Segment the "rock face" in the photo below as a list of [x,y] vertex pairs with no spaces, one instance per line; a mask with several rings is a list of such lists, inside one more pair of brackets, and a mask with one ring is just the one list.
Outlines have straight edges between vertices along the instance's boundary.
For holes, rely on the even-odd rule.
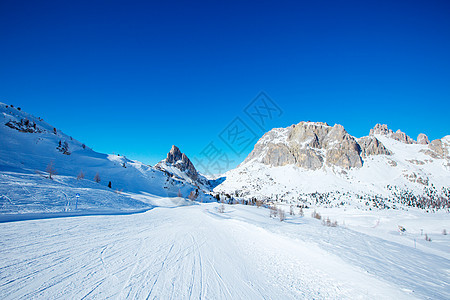
[[357,141],[361,148],[361,155],[362,157],[366,157],[372,155],[390,155],[392,154],[378,139],[373,136],[368,136],[360,138]]
[[268,132],[258,141],[253,150],[245,160],[243,164],[253,160],[272,166],[295,165],[302,168],[310,170],[316,170],[326,166],[331,167],[335,166],[347,169],[352,168],[360,168],[363,164],[363,159],[371,155],[391,155],[392,153],[372,134],[377,133],[388,134],[395,134],[388,129],[386,125],[378,125],[371,131],[372,135],[357,139],[348,134],[342,125],[337,124],[333,126],[320,122],[301,122],[286,128],[276,128]]
[[388,128],[386,124],[376,124],[374,128],[370,130],[370,136],[372,136],[376,134],[385,135],[390,137],[398,141],[402,142],[406,144],[415,144],[416,142],[402,131],[398,130],[395,132]]
[[295,163],[295,159],[291,152],[290,151],[289,147],[284,144],[269,144],[267,150],[267,152],[263,159],[263,163],[270,165],[279,166],[281,166]]
[[162,162],[157,165],[162,166],[160,165],[164,162],[165,164],[173,166],[177,168],[181,171],[186,173],[192,180],[197,180],[198,178],[198,173],[194,166],[187,156],[183,153],[181,152],[177,146],[173,145],[171,149],[167,155],[167,158]]
[[425,134],[421,133],[420,133],[417,138],[417,143],[420,144],[426,145],[430,143],[429,139],[428,138]]
[[[301,122],[286,128],[280,128],[274,129],[265,134],[258,142],[253,150],[243,163],[254,160],[273,166],[295,165],[299,167],[311,170],[316,170],[326,166],[337,166],[343,168],[357,168],[362,167],[363,162],[361,156],[362,150],[360,145],[356,139],[347,133],[343,126],[338,124],[331,126],[325,123],[319,122]],[[363,155],[390,154],[388,150],[375,138],[369,138],[364,144],[364,150]]]
[[324,163],[328,166],[337,166],[345,168],[362,167],[362,162],[360,156],[360,148],[355,139],[346,132],[343,126],[337,124],[332,127],[324,123],[301,122],[293,127],[287,138],[287,142],[295,159],[296,165],[308,169],[318,169],[322,167]]
[[424,153],[435,159],[441,159],[445,158],[450,159],[449,154],[449,144],[447,144],[445,138],[441,139],[437,139],[432,141],[428,146],[429,149],[423,150],[420,151]]
[[370,130],[370,134],[368,135],[373,136],[374,134],[378,134],[387,135],[391,134],[394,132],[391,130],[387,128],[389,127],[385,124],[376,124],[374,128]]

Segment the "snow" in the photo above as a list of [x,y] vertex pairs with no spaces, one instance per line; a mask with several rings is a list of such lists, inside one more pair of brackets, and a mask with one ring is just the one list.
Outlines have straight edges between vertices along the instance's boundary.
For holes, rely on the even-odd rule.
[[[332,192],[338,202],[346,202],[344,206],[311,202],[303,209],[305,216],[287,214],[285,221],[270,217],[269,208],[263,207],[224,204],[224,212],[219,211],[222,204],[210,202],[212,197],[201,191],[196,201],[186,199],[190,192],[201,187],[177,168],[166,164],[160,169],[118,155],[98,153],[48,124],[38,118],[0,103],[0,299],[106,299],[113,298],[160,299],[323,299],[450,299],[450,235],[443,235],[444,230],[450,231],[450,218],[445,210],[429,212],[415,208],[400,207],[395,210],[373,209],[354,197],[360,194],[389,195],[386,185],[391,183],[420,193],[423,187],[405,177],[414,174],[427,178],[438,187],[448,186],[449,171],[445,160],[432,159],[421,151],[428,148],[423,145],[406,145],[384,136],[376,136],[394,155],[366,157],[362,169],[347,170],[327,167],[314,171],[308,171],[291,165],[272,168],[250,159],[218,180],[216,190],[234,195],[237,190],[247,198],[255,196],[266,199],[288,212],[291,204],[303,203],[303,193]],[[262,138],[263,142],[284,143],[288,130],[281,128]],[[313,210],[337,223],[337,227],[324,226],[321,221],[310,217]],[[45,169],[51,161],[57,172],[51,180]],[[67,142],[70,156],[57,149],[59,142]],[[20,130],[32,132],[22,132],[4,125],[11,120]],[[92,180],[97,172],[101,178],[100,183]],[[441,141],[450,146],[450,135]],[[86,177],[76,179],[81,170]],[[407,230],[400,233],[399,226]],[[25,119],[34,123],[24,124]]]
[[[416,241],[420,247],[414,248],[413,243],[405,245],[403,236],[395,232],[383,238],[385,229],[371,228],[381,236],[354,230],[353,225],[339,226],[334,228],[322,226],[320,222],[310,217],[289,216],[285,222],[269,218],[269,209],[238,205],[225,205],[225,213],[218,213],[216,203],[154,208],[144,213],[129,215],[76,217],[6,223],[0,224],[0,265],[2,270],[0,278],[0,291],[3,299],[32,298],[144,298],[185,299],[189,298],[214,299],[281,299],[393,299],[429,298],[441,299],[450,298],[449,257],[439,250],[432,253],[428,250],[435,242]],[[442,242],[449,249],[449,236],[441,236]]]
[[[286,201],[297,201],[299,196],[306,193],[323,192],[349,192],[355,195],[366,195],[388,197],[393,196],[387,186],[395,186],[401,189],[406,189],[417,195],[422,195],[426,186],[422,182],[428,182],[428,187],[434,185],[439,191],[443,188],[449,188],[450,166],[448,159],[435,159],[423,152],[428,149],[428,145],[412,144],[406,144],[384,135],[374,135],[393,155],[372,155],[365,158],[361,168],[344,169],[334,166],[325,165],[319,170],[309,170],[291,165],[274,167],[261,163],[263,157],[266,153],[262,150],[259,157],[246,160],[235,169],[229,171],[222,176],[227,179],[213,191],[230,194],[239,191],[239,195],[244,198],[275,199]],[[278,144],[287,134],[287,129],[277,128],[264,135],[258,142],[259,146],[271,143]],[[448,136],[442,139],[444,147],[448,140]]]
[[[78,216],[83,210],[86,214],[101,213],[114,213],[136,211],[152,208],[151,204],[142,201],[148,195],[163,197],[175,197],[179,192],[185,197],[197,187],[183,178],[174,178],[155,168],[122,156],[98,153],[57,129],[55,134],[54,127],[31,115],[0,103],[0,219],[11,219],[11,214],[26,214],[32,217],[42,214],[55,213],[64,215],[70,213]],[[37,132],[21,132],[4,125],[11,120],[20,123],[26,120],[35,123]],[[60,141],[68,143],[70,155],[64,154],[57,149]],[[52,162],[57,174],[52,176],[53,180],[49,180],[46,168]],[[95,182],[93,178],[98,172],[101,182]],[[85,178],[77,180],[77,176],[82,171]],[[76,194],[80,195],[77,206],[75,199]],[[107,187],[110,181],[113,188]],[[202,194],[205,201],[209,200]],[[30,130],[36,130],[31,125]],[[136,196],[142,193],[143,197]]]

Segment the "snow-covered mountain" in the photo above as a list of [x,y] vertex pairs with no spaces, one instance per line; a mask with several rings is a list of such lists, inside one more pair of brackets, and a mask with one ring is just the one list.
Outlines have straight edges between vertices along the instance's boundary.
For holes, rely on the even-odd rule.
[[376,124],[368,136],[356,138],[347,133],[343,126],[338,124],[332,126],[319,122],[301,122],[286,128],[275,128],[263,135],[247,158],[235,169],[224,174],[225,181],[214,189],[218,192],[233,194],[248,199],[252,198],[293,203],[302,202],[306,205],[321,204],[331,206],[339,206],[352,203],[363,208],[390,208],[412,206],[428,209],[448,207],[450,182],[450,136],[429,142],[425,134],[420,134],[417,142],[399,130],[394,132],[385,125]]
[[[369,136],[358,139],[351,136],[339,125],[331,127],[323,123],[302,123],[288,128],[271,130],[255,145],[255,149],[241,165],[215,181],[225,203],[201,203],[214,199],[208,195],[209,181],[197,171],[187,156],[174,145],[166,158],[153,167],[121,156],[98,153],[40,119],[13,107],[0,104],[0,266],[0,294],[3,299],[143,298],[182,299],[409,299],[416,298],[449,299],[450,241],[448,212],[442,209],[431,214],[425,211],[448,205],[449,177],[449,137],[430,142],[422,135],[419,144],[400,132],[394,132],[378,124]],[[397,210],[372,208],[405,208],[422,203],[424,209]],[[188,195],[198,195],[197,202],[185,199]],[[242,201],[239,205],[235,200],[241,198],[266,201]]]
[[173,145],[166,158],[154,166],[159,170],[163,171],[170,176],[182,180],[200,188],[203,190],[208,190],[209,186],[208,178],[207,179],[197,171],[195,167],[188,157],[183,153],[180,150],[177,146]]
[[[182,159],[190,163],[186,170],[177,169],[178,173],[165,171],[159,167],[153,167],[123,156],[99,153],[47,123],[42,119],[29,114],[15,107],[0,103],[0,214],[73,211],[78,210],[134,210],[149,207],[150,203],[142,195],[149,194],[161,197],[174,197],[180,194],[185,197],[192,191],[199,188],[193,175],[201,179],[187,157],[183,154]],[[51,172],[53,180],[48,179]],[[189,173],[192,169],[196,173]],[[78,200],[74,197],[79,194]]]

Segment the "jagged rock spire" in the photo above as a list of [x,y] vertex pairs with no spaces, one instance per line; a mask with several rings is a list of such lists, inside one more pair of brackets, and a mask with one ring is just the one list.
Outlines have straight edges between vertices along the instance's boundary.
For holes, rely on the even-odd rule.
[[173,145],[170,151],[168,152],[166,160],[167,163],[174,163],[178,161],[182,158],[182,153],[177,146]]
[[426,135],[422,133],[420,133],[417,138],[417,143],[420,144],[426,145],[430,143],[429,139],[428,139],[427,135]]
[[172,165],[188,175],[191,179],[196,180],[198,179],[198,173],[193,164],[185,154],[181,152],[179,148],[177,146],[173,145],[170,151],[168,152],[167,157],[164,162],[168,165]]

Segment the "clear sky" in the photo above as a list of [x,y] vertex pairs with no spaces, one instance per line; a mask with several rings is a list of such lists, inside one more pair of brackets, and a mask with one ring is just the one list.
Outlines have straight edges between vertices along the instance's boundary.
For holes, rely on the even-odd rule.
[[[202,157],[202,150],[211,142],[224,153],[234,156],[232,167],[243,160],[253,147],[253,142],[237,155],[224,142],[220,135],[237,117],[259,137],[271,127],[284,127],[305,120],[342,124],[350,134],[358,137],[366,135],[376,123],[386,123],[392,130],[401,129],[415,139],[421,131],[434,140],[450,133],[450,1],[217,1],[15,1],[0,0],[0,101],[22,107],[26,111],[43,118],[51,124],[100,152],[117,153],[152,164],[164,158],[173,143],[190,157]],[[261,91],[265,91],[280,110],[260,128],[243,110]]]

